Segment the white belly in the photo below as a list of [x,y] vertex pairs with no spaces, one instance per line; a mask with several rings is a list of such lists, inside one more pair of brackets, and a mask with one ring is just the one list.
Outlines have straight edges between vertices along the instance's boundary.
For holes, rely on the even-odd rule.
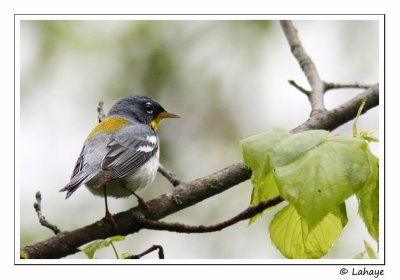
[[145,188],[152,184],[156,176],[159,164],[159,150],[158,150],[155,156],[154,156],[142,166],[135,171],[135,172],[130,175],[126,176],[130,179],[125,180],[129,183],[124,184],[126,185],[124,186],[132,192],[135,192]]
[[[152,184],[156,176],[159,164],[159,148],[157,153],[149,160],[143,165],[130,174],[129,174],[121,179],[116,179],[109,182],[106,186],[107,196],[119,198],[124,197],[129,197],[133,192],[137,193],[136,192],[147,187]],[[93,188],[91,182],[97,181],[96,177],[85,184],[94,195],[104,196],[104,192],[103,188]]]

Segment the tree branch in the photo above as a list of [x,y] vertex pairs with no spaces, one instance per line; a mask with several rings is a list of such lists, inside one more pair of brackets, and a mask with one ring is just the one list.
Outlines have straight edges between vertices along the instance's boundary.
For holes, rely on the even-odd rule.
[[48,222],[41,212],[41,200],[42,200],[40,191],[36,192],[36,201],[34,204],[34,208],[36,212],[39,219],[40,224],[43,226],[48,228],[53,231],[54,234],[57,234],[61,232],[58,227]]
[[159,164],[158,171],[161,174],[171,183],[174,187],[182,183],[176,175],[172,172],[167,169],[161,164]]
[[[292,22],[287,20],[281,20],[280,23],[288,42],[292,52],[295,57],[300,65],[301,68],[306,76],[309,83],[312,89],[308,94],[308,97],[312,108],[311,115],[316,114],[322,112],[326,110],[323,97],[324,93],[324,83],[320,77],[316,68],[310,56],[306,53],[298,36],[297,31]],[[303,93],[307,93],[305,91],[301,90]]]
[[289,82],[288,80],[289,84],[293,86],[300,91],[305,94],[307,95],[305,96],[309,96],[311,92],[310,91],[305,89],[299,85],[293,80],[289,80]]
[[251,218],[257,214],[262,212],[266,209],[275,206],[283,201],[283,199],[280,195],[276,197],[269,200],[261,202],[255,206],[251,206],[239,214],[232,218],[220,223],[208,226],[200,225],[195,226],[179,223],[171,223],[146,219],[139,220],[142,228],[158,230],[162,230],[183,233],[203,233],[219,231],[225,228],[244,220]]
[[152,245],[150,248],[141,253],[137,255],[133,255],[127,256],[123,259],[139,259],[148,254],[156,250],[158,250],[158,253],[159,259],[164,259],[164,251],[162,246],[158,245]]
[[98,115],[98,121],[99,123],[103,121],[106,116],[104,112],[104,107],[103,109],[104,103],[103,101],[99,101],[97,109]]
[[366,90],[350,100],[339,106],[329,111],[319,113],[311,117],[305,122],[291,131],[293,133],[297,133],[305,130],[318,129],[332,130],[345,123],[355,118],[357,111],[361,104],[363,100],[366,100],[366,104],[362,112],[362,115],[370,109],[379,105],[379,84],[375,84]]
[[[62,232],[41,242],[26,246],[21,249],[21,258],[60,258],[78,252],[77,248],[91,241],[98,239],[103,239],[117,235],[125,235],[137,232],[143,228],[141,224],[142,219],[158,220],[186,208],[226,190],[249,179],[251,174],[250,170],[244,166],[243,161],[240,161],[210,175],[192,181],[187,183],[182,183],[166,193],[154,199],[147,202],[149,206],[149,210],[145,210],[141,207],[136,207],[114,215],[114,219],[119,227],[116,229],[107,221],[103,219],[92,224],[69,232]],[[337,107],[330,111],[321,112],[310,117],[306,122],[292,130],[292,134],[307,130],[314,129],[326,129],[331,130],[341,125],[354,118],[361,103],[365,98],[366,104],[363,113],[379,104],[379,89],[378,84],[373,86],[349,101]]]
[[357,83],[345,83],[347,84],[341,83],[332,83],[324,82],[324,85],[325,91],[333,89],[353,88],[358,88],[367,89],[372,86],[370,85],[363,84]]
[[[48,239],[35,244],[26,246],[21,249],[21,258],[59,258],[78,252],[77,248],[86,243],[96,239],[103,239],[117,235],[125,235],[137,232],[144,228],[182,232],[210,232],[219,230],[251,217],[269,207],[278,204],[283,200],[280,196],[271,200],[249,208],[235,217],[221,223],[210,226],[191,226],[175,223],[158,222],[158,220],[226,190],[249,179],[251,174],[250,170],[245,167],[242,160],[223,169],[205,177],[197,179],[187,183],[180,182],[174,174],[161,167],[160,171],[176,188],[146,203],[150,207],[146,210],[141,207],[136,207],[112,216],[118,226],[115,227],[103,218],[103,219],[92,224],[69,232],[62,232]],[[373,85],[354,98],[330,111],[325,110],[323,96],[325,91],[332,88],[345,87],[342,85],[325,83],[321,79],[314,64],[305,51],[298,37],[297,32],[291,21],[281,21],[281,25],[294,55],[298,61],[312,88],[309,92],[294,82],[290,83],[308,96],[312,109],[310,118],[305,122],[291,131],[292,134],[311,129],[321,129],[332,130],[354,118],[362,101],[367,100],[362,114],[379,104],[379,84]],[[99,123],[104,117],[103,104],[99,103],[98,112]]]

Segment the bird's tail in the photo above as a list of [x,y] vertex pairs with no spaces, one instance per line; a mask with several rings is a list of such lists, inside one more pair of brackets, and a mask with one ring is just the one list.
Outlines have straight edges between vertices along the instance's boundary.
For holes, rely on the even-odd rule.
[[66,199],[70,197],[81,185],[85,183],[91,179],[92,178],[87,175],[82,172],[78,172],[71,180],[66,186],[59,190],[61,192],[67,191],[66,198]]

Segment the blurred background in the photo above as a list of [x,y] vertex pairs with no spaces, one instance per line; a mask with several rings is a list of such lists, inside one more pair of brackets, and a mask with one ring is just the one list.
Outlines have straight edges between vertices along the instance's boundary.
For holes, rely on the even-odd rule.
[[[308,84],[297,62],[292,55],[278,22],[250,20],[218,21],[98,20],[25,20],[20,24],[20,163],[20,241],[22,246],[48,238],[53,234],[40,225],[32,205],[37,191],[42,193],[42,211],[46,218],[63,230],[72,230],[100,219],[104,214],[104,199],[92,196],[83,186],[66,201],[65,194],[57,192],[67,183],[86,136],[97,123],[97,103],[103,99],[106,112],[117,99],[127,95],[143,94],[158,100],[168,111],[181,115],[181,120],[165,120],[158,130],[161,141],[161,163],[185,181],[205,176],[241,159],[238,142],[242,139],[273,127],[294,128],[309,117],[310,106],[305,95],[288,84],[289,79],[308,89]],[[323,80],[330,82],[357,82],[371,84],[379,81],[379,21],[358,21],[294,21],[303,45],[315,63]],[[163,245],[166,258],[177,259],[266,259],[283,257],[271,242],[268,233],[268,225],[277,209],[266,214],[249,228],[247,222],[242,222],[216,233],[200,234],[183,234],[144,230],[115,245],[120,254],[126,252],[137,254],[154,244]],[[252,186],[248,180],[219,195],[166,218],[165,220],[197,225],[217,223],[232,217],[248,207]],[[342,235],[326,258],[352,258],[364,250],[363,240],[367,240],[376,250],[376,242],[372,240],[357,213],[357,203],[354,197],[347,201],[349,221]],[[355,89],[329,91],[325,97],[328,109],[339,105],[362,91]],[[159,173],[153,185],[139,194],[147,201],[170,190],[171,186]],[[379,111],[376,107],[360,118],[359,127],[363,129],[379,128]],[[136,198],[118,199],[109,198],[109,207],[113,214],[137,205]],[[97,252],[95,258],[115,258],[111,247]],[[338,133],[350,136],[352,123],[337,128]],[[378,144],[371,144],[373,153],[379,155]],[[87,258],[82,252],[67,258]],[[155,253],[146,258],[157,258]]]

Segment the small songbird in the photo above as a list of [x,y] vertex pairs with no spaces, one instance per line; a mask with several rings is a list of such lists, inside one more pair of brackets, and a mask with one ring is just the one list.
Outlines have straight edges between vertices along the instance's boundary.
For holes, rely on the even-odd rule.
[[105,196],[106,218],[116,225],[108,209],[107,196],[119,198],[135,195],[140,205],[147,207],[143,199],[136,194],[136,192],[152,184],[155,178],[159,164],[159,154],[160,150],[158,138],[155,131],[163,118],[180,118],[180,116],[168,112],[157,102],[146,96],[130,96],[121,99],[112,106],[106,118],[97,125],[89,134],[85,141],[81,152],[76,163],[69,183],[59,191],[67,191],[66,198],[70,197],[82,184],[86,185],[93,195]]

